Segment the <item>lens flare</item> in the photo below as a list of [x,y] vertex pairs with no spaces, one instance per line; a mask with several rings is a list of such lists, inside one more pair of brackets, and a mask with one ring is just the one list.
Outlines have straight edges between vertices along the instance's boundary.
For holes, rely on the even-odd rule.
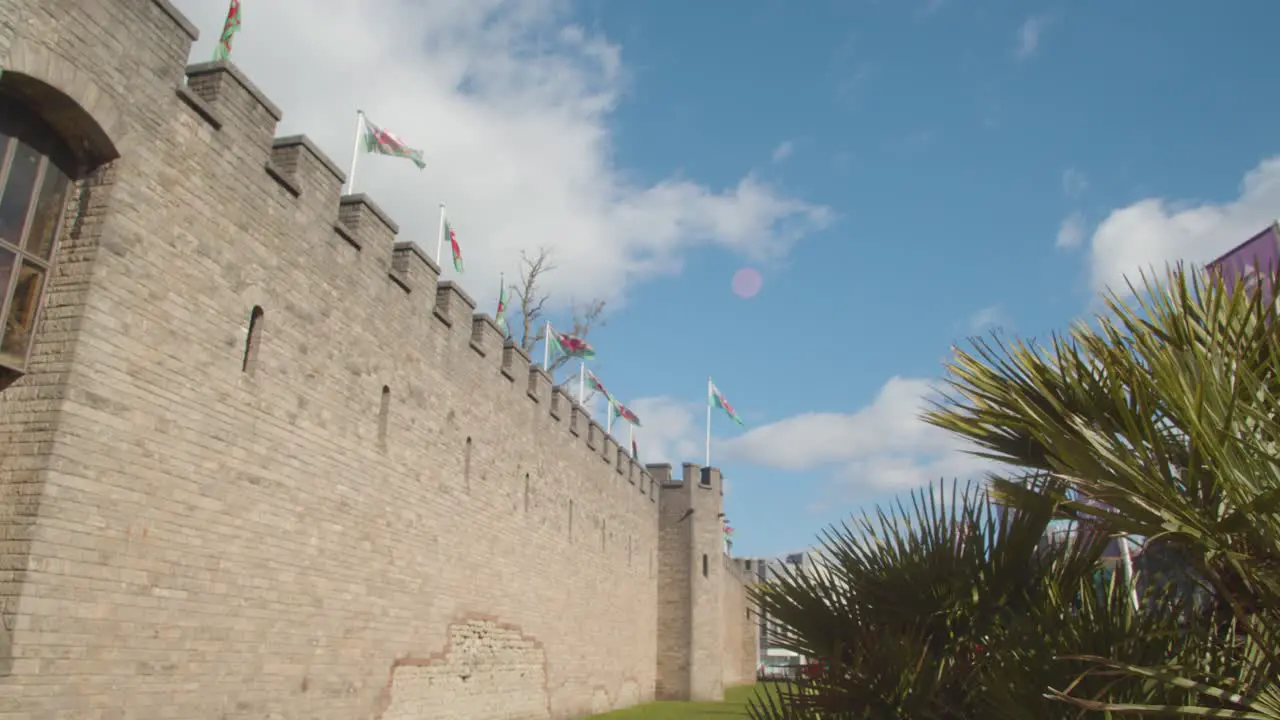
[[732,289],[735,294],[744,299],[753,297],[761,290],[762,284],[762,277],[758,271],[752,268],[740,268],[733,276],[731,283]]

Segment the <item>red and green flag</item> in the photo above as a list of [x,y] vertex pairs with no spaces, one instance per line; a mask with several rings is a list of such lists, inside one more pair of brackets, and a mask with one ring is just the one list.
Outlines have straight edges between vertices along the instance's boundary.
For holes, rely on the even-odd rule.
[[587,370],[587,383],[591,388],[605,396],[612,409],[615,416],[621,419],[626,420],[635,426],[641,426],[640,420],[635,413],[620,402],[610,393],[596,376],[591,372]]
[[457,240],[455,232],[451,224],[446,217],[443,229],[445,236],[449,241],[451,249],[453,265],[458,274],[463,272],[463,261],[459,244]]
[[241,27],[241,13],[240,0],[231,0],[228,12],[220,38],[214,52],[214,61],[225,61],[229,59],[232,48],[232,39]]
[[615,414],[620,418],[628,421],[633,425],[638,427],[641,426],[640,420],[634,412],[624,405],[619,402],[614,401]]
[[495,323],[504,333],[509,335],[509,331],[506,320],[506,299],[505,290],[506,290],[504,278],[500,275],[500,291],[495,318]]
[[391,132],[383,129],[371,122],[365,117],[363,121],[362,143],[366,152],[410,159],[420,169],[425,169],[424,154],[422,150],[411,147]]
[[609,403],[616,408],[617,404],[610,392],[606,389],[593,372],[587,371],[587,384],[594,390],[604,395]]
[[552,350],[569,357],[583,359],[590,359],[595,357],[595,351],[585,340],[566,333],[551,332],[549,336]]
[[735,411],[733,407],[713,383],[709,383],[710,396],[709,402],[725,412],[731,420],[741,426],[745,426],[745,424]]

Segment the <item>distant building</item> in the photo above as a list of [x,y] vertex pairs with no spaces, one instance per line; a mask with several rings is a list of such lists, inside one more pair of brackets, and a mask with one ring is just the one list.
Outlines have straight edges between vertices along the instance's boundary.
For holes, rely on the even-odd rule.
[[[789,554],[779,558],[756,558],[748,561],[748,569],[753,573],[759,583],[770,582],[782,576],[786,568],[808,572],[820,573],[825,572],[824,563],[820,552],[813,550]],[[778,646],[784,626],[763,611],[759,613],[759,636],[758,663],[762,663],[769,648]]]

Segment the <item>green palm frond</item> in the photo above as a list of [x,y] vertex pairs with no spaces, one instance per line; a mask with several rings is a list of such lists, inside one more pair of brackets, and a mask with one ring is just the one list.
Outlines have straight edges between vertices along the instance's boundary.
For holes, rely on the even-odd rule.
[[[1174,548],[1221,606],[1229,608],[1241,636],[1189,631],[1177,640],[1187,646],[1218,647],[1218,656],[1206,650],[1199,663],[1175,669],[1174,659],[1129,662],[1101,651],[1089,656],[1111,658],[1096,668],[1201,695],[1162,709],[1167,713],[1224,717],[1223,711],[1260,712],[1276,697],[1280,655],[1280,356],[1275,307],[1265,295],[1207,280],[1178,267],[1159,282],[1145,277],[1142,286],[1130,288],[1138,301],[1130,305],[1113,294],[1107,300],[1107,314],[1040,348],[1026,343],[976,343],[972,352],[958,350],[950,368],[948,397],[926,414],[927,421],[975,442],[979,454],[1053,479],[1036,487],[1008,479],[993,483],[992,496],[1013,507],[1023,507],[1037,496],[1060,502],[1060,516],[1086,520],[1106,532],[1147,537],[1150,546]],[[1120,703],[1115,697],[1082,699],[1076,683],[1068,693],[1079,707],[1119,712],[1153,712],[1149,703]],[[1227,687],[1247,700],[1229,709],[1194,703],[1222,697],[1206,689]]]
[[[1099,559],[1109,539],[1104,533],[1083,531],[1070,543],[1045,543],[1045,533],[1059,506],[1050,495],[1030,492],[1027,502],[1015,509],[991,503],[983,487],[954,485],[912,493],[907,500],[831,528],[822,537],[820,570],[788,569],[775,581],[755,588],[753,598],[763,613],[784,626],[782,646],[826,663],[826,671],[751,708],[752,718],[768,720],[796,717],[935,720],[978,718],[1073,717],[1079,710],[1045,696],[1049,687],[1065,687],[1077,679],[1082,669],[1055,661],[1066,653],[1104,653],[1118,647],[1122,660],[1138,664],[1166,661],[1169,647],[1179,648],[1185,613],[1171,605],[1163,613],[1141,613],[1132,608],[1130,586],[1115,581],[1105,588],[1095,582]],[[1122,697],[1130,701],[1185,702],[1187,693],[1134,680],[1118,684]],[[1094,690],[1118,687],[1115,680],[1088,677],[1076,686]],[[1033,489],[1045,489],[1056,480],[1029,480]]]

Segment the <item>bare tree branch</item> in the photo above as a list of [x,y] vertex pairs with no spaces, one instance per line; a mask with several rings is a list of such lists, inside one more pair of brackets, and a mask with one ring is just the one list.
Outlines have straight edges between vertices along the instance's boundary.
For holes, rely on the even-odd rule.
[[[522,251],[519,282],[510,285],[509,290],[519,307],[521,317],[519,346],[532,358],[536,359],[541,344],[545,342],[545,308],[551,296],[543,290],[544,275],[557,269],[552,260],[552,251],[544,246],[533,253]],[[593,328],[606,325],[607,319],[604,315],[606,304],[604,300],[594,299],[584,304],[571,300],[572,314],[572,328],[569,333],[585,341]],[[571,370],[566,373],[561,373],[572,358],[562,355],[553,359],[548,369],[554,379],[560,377],[554,384],[559,388],[567,388],[578,381],[578,373]],[[585,400],[589,402],[596,392],[589,388]]]
[[545,247],[540,247],[534,255],[521,250],[521,266],[519,274],[519,284],[510,285],[511,294],[519,304],[521,316],[521,333],[520,346],[524,351],[532,356],[539,340],[543,338],[542,328],[545,305],[550,297],[542,291],[540,285],[542,275],[555,269],[555,265],[551,261],[551,251]]

